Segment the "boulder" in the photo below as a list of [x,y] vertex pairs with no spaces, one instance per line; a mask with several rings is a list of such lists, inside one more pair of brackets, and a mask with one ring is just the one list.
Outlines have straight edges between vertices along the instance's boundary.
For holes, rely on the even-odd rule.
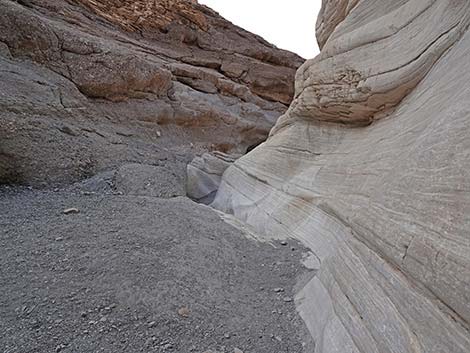
[[224,172],[237,158],[220,152],[214,152],[212,153],[204,153],[202,156],[194,158],[192,162],[187,167],[187,181],[186,192],[189,197],[198,202],[206,204],[210,204],[213,200],[218,189]]

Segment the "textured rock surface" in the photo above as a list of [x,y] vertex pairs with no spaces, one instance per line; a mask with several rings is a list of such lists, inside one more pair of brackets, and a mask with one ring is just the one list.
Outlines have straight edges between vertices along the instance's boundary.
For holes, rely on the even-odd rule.
[[247,148],[264,140],[275,121],[286,109],[294,93],[293,80],[295,71],[304,60],[295,55],[278,49],[260,38],[233,25],[208,8],[194,1],[172,0],[145,1],[31,0],[14,1],[0,0],[0,182],[10,181],[36,184],[67,182],[85,177],[104,169],[119,167],[122,163],[140,163],[159,166],[171,163],[187,163],[197,154],[212,150],[245,152]]
[[318,57],[307,62],[297,73],[295,100],[287,113],[279,121],[267,142],[236,162],[224,175],[214,206],[245,221],[267,237],[301,239],[316,255],[317,276],[297,295],[297,302],[315,340],[317,353],[348,352],[434,352],[464,353],[470,351],[470,191],[470,96],[468,58],[470,54],[469,3],[465,1],[382,1],[326,1],[317,28],[322,51]]
[[[304,248],[295,242],[290,243],[297,248],[293,253],[290,247],[258,242],[248,238],[244,232],[227,224],[211,209],[182,197],[167,199],[129,195],[111,195],[107,194],[83,195],[66,190],[50,191],[0,187],[0,245],[2,252],[0,263],[0,352],[36,353],[69,352],[137,353],[233,352],[236,347],[245,352],[267,353],[280,352],[308,352],[308,332],[296,310],[294,302],[284,302],[283,297],[293,295],[297,276],[309,276],[309,271],[300,264]],[[72,206],[80,209],[80,213],[65,215],[62,211]],[[187,308],[185,317],[179,314],[181,308]],[[272,290],[279,287],[285,289],[281,294]]]
[[216,193],[220,185],[223,174],[230,165],[236,160],[236,156],[232,156],[219,152],[215,152],[211,153],[205,153],[200,157],[196,157],[187,167],[187,184],[186,188],[187,194],[192,199],[209,205],[214,199]]

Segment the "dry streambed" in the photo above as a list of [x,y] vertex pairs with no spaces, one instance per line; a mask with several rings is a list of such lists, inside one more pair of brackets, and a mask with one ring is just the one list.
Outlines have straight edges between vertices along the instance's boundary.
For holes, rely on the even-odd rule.
[[241,231],[226,223],[210,208],[195,203],[184,197],[166,199],[107,192],[84,192],[79,186],[69,190],[41,191],[18,188],[2,188],[0,192],[0,320],[0,344],[3,352],[217,352],[304,352],[311,348],[306,329],[296,310],[294,302],[294,287],[298,281],[312,275],[300,262],[305,253],[298,243],[261,243],[247,237]]

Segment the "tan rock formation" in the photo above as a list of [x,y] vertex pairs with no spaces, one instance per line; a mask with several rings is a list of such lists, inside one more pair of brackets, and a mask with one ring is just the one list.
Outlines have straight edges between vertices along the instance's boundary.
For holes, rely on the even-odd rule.
[[214,204],[218,209],[232,213],[269,238],[295,237],[311,248],[315,255],[317,274],[296,297],[297,303],[316,343],[317,353],[348,352],[389,352],[464,353],[470,351],[470,208],[470,96],[468,58],[470,54],[469,3],[465,1],[382,0],[338,1],[325,0],[318,28],[319,41],[323,48],[320,55],[303,66],[297,74],[295,99],[287,113],[280,119],[267,142],[236,162],[225,174]]
[[294,93],[293,80],[295,72],[304,60],[296,55],[276,48],[262,39],[233,25],[208,8],[194,1],[178,0],[139,1],[77,0],[24,0],[20,1],[0,0],[0,181],[24,182],[33,184],[72,181],[108,168],[113,168],[125,163],[143,163],[149,165],[161,165],[174,160],[180,161],[183,174],[187,162],[197,155],[210,150],[244,152],[251,146],[264,140],[277,118],[286,111]]

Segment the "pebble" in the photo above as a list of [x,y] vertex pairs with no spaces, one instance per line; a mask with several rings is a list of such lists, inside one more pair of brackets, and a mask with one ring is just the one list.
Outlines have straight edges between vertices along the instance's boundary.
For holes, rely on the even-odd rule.
[[59,242],[64,240],[64,237],[59,237],[55,238],[55,241]]
[[147,326],[150,328],[155,327],[156,326],[156,322],[154,321],[150,322],[149,322]]
[[225,333],[224,336],[224,338],[229,339],[231,337],[229,333]]
[[60,352],[61,351],[65,348],[66,348],[66,345],[62,344],[61,344],[57,346],[55,350],[56,352]]
[[74,214],[79,213],[79,210],[76,208],[68,208],[70,209],[66,209],[62,212],[66,215],[70,214]]
[[156,337],[154,336],[152,337],[147,339],[145,343],[146,346],[148,346],[152,344],[156,341]]
[[190,311],[187,307],[180,307],[182,308],[178,309],[178,314],[181,316],[186,318],[189,317]]
[[280,244],[284,246],[287,246],[288,244],[288,242],[286,241],[281,241]]
[[284,292],[284,289],[282,288],[275,288],[274,291],[275,292],[277,293]]
[[174,346],[170,343],[167,344],[162,347],[165,349],[172,349],[173,347]]
[[104,310],[109,311],[115,308],[117,305],[113,303],[113,304],[110,305],[105,307]]
[[283,300],[285,302],[292,302],[293,301],[292,298],[288,297],[284,297]]

